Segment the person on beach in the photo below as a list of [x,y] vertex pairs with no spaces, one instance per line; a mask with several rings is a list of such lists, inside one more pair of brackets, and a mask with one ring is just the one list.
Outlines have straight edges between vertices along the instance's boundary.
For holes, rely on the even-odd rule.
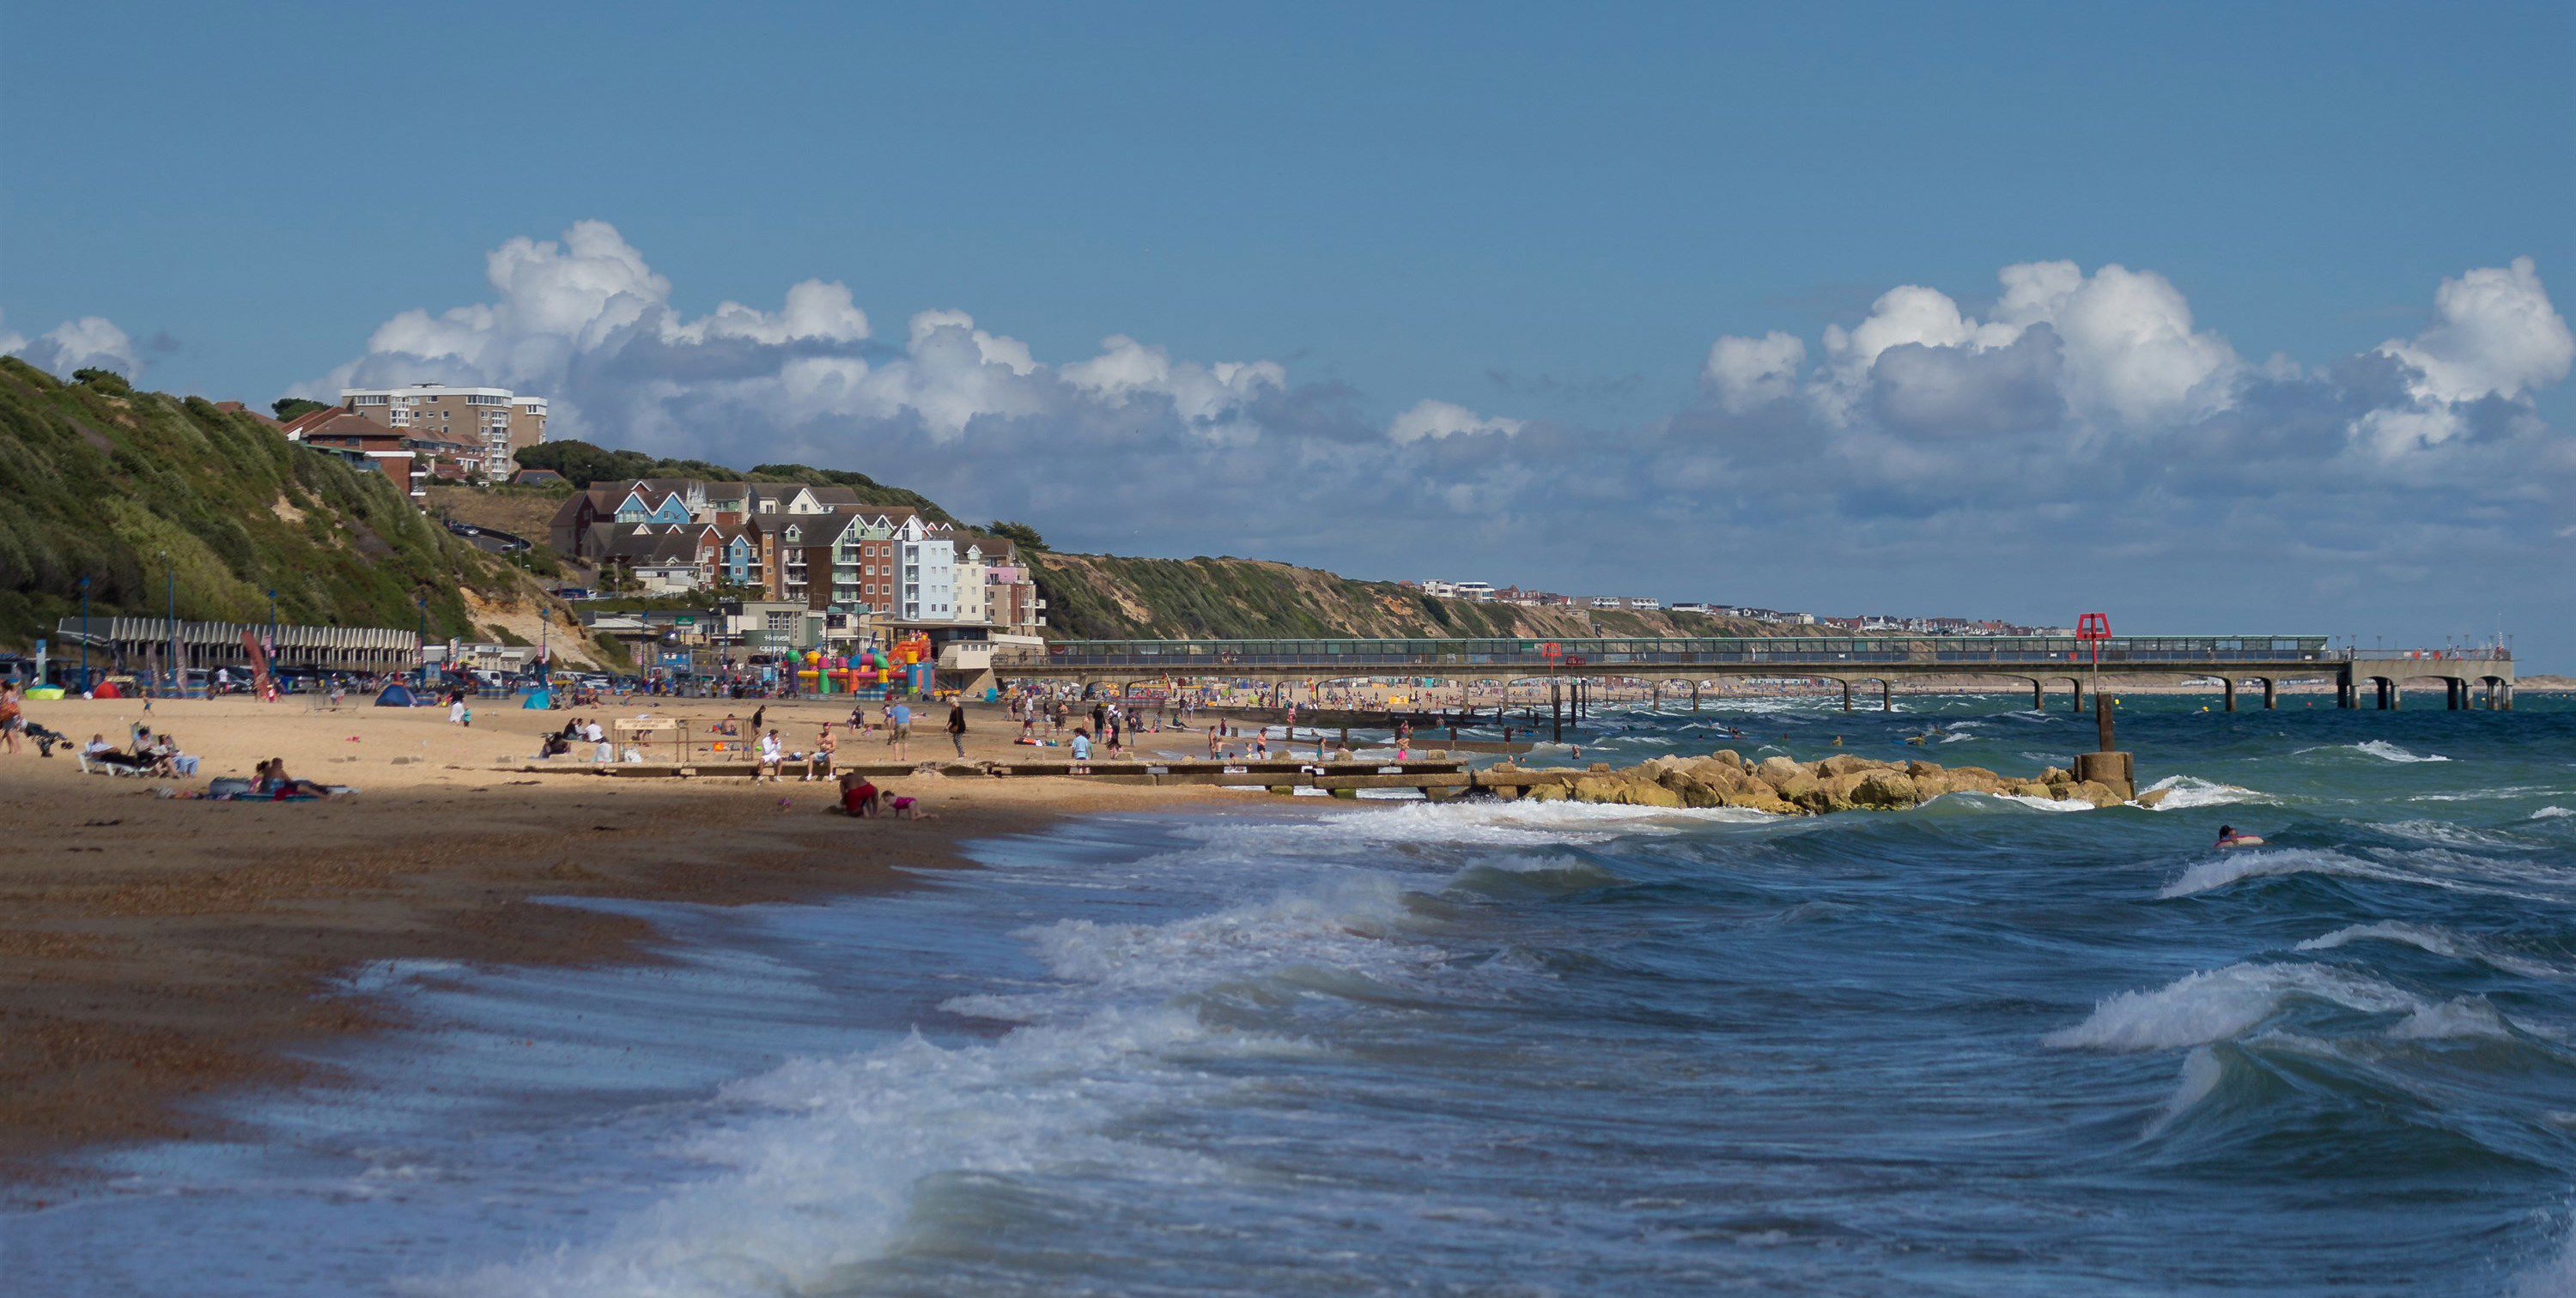
[[1089,735],[1084,728],[1077,726],[1074,731],[1072,739],[1072,753],[1074,764],[1072,773],[1088,774],[1087,765],[1090,758],[1092,747]]
[[765,714],[765,704],[761,707],[756,708],[748,726],[755,736],[762,732]]
[[259,781],[254,781],[253,792],[266,792],[272,798],[282,799],[299,796],[328,797],[331,791],[323,785],[291,776],[287,771],[282,758],[272,758],[258,769],[265,772],[266,787],[263,791]]
[[13,755],[19,751],[19,736],[24,724],[23,711],[18,688],[15,683],[0,684],[0,746]]
[[803,780],[809,782],[816,778],[816,769],[819,764],[823,778],[827,780],[833,777],[837,741],[830,721],[821,724],[814,750],[807,755]]
[[888,746],[894,749],[897,761],[908,761],[908,745],[911,711],[908,704],[901,701],[895,701],[889,705],[887,712]]
[[593,760],[597,763],[613,763],[615,754],[603,728],[594,717],[587,724],[584,737],[594,747]]
[[1099,702],[1095,701],[1090,712],[1092,733],[1097,734],[1105,733],[1105,725],[1107,714],[1105,707]]
[[782,748],[777,731],[773,729],[766,732],[760,740],[754,782],[759,782],[764,778],[769,782],[778,782],[780,768],[783,762]]
[[965,757],[963,738],[967,730],[967,723],[961,699],[952,699],[950,712],[945,727],[947,733],[951,739],[957,756],[961,759]]
[[1019,715],[1020,737],[1024,742],[1033,740],[1034,722],[1034,715],[1024,711]]
[[863,817],[881,814],[881,790],[860,773],[855,771],[842,774],[839,778],[842,814],[853,817]]

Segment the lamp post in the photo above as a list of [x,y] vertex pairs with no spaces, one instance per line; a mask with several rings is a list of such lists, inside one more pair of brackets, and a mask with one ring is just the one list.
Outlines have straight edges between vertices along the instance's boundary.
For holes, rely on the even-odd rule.
[[416,627],[416,645],[418,653],[415,675],[415,685],[426,685],[425,592],[416,592],[415,599],[417,612]]
[[90,607],[90,591],[92,578],[86,574],[79,578],[82,606],[81,669],[80,690],[85,693],[91,689],[88,659]]
[[157,551],[157,555],[164,564],[168,593],[169,626],[168,651],[165,663],[165,689],[179,682],[178,669],[179,635],[175,604],[175,567],[171,562],[169,552],[165,550]]

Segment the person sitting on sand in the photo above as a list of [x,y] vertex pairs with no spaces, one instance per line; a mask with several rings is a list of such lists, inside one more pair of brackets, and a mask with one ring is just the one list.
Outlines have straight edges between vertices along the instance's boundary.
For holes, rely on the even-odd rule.
[[254,781],[253,792],[280,799],[302,796],[327,797],[331,791],[326,787],[310,781],[298,779],[287,772],[282,758],[271,758],[259,768],[264,774],[263,779]]
[[734,715],[729,712],[714,726],[713,734],[727,736],[737,736],[739,732],[739,725]]
[[843,773],[839,778],[841,790],[841,813],[853,817],[880,815],[882,791],[858,771]]
[[820,728],[815,749],[807,755],[804,781],[810,781],[816,778],[815,771],[819,763],[823,779],[832,779],[837,742],[830,722],[823,722]]

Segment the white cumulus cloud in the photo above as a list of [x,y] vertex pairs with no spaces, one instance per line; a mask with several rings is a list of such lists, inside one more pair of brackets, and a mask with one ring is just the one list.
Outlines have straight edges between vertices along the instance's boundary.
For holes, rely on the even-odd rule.
[[1805,365],[1806,343],[1794,336],[1774,329],[1760,338],[1722,336],[1712,345],[1702,376],[1727,410],[1740,414],[1794,394]]
[[1424,399],[1397,416],[1388,426],[1387,435],[1394,442],[1405,443],[1434,439],[1443,439],[1464,434],[1516,434],[1525,426],[1522,420],[1483,416],[1463,406],[1440,400]]
[[112,370],[131,380],[139,377],[144,367],[128,334],[104,317],[89,316],[67,321],[33,339],[0,328],[0,354],[15,355],[62,378],[80,369],[97,368]]

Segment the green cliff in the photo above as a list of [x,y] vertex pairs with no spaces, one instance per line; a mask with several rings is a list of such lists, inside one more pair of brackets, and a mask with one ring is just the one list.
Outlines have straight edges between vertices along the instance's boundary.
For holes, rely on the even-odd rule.
[[540,598],[522,573],[456,539],[421,514],[384,477],[285,441],[270,424],[197,398],[124,391],[121,382],[65,383],[14,358],[0,358],[0,644],[22,648],[80,610],[80,578],[89,576],[92,614],[164,615],[175,576],[177,610],[183,619],[258,622],[269,618],[268,590],[275,589],[277,618],[286,623],[410,628],[418,619],[414,595],[425,595],[430,634],[480,639],[479,628]]

